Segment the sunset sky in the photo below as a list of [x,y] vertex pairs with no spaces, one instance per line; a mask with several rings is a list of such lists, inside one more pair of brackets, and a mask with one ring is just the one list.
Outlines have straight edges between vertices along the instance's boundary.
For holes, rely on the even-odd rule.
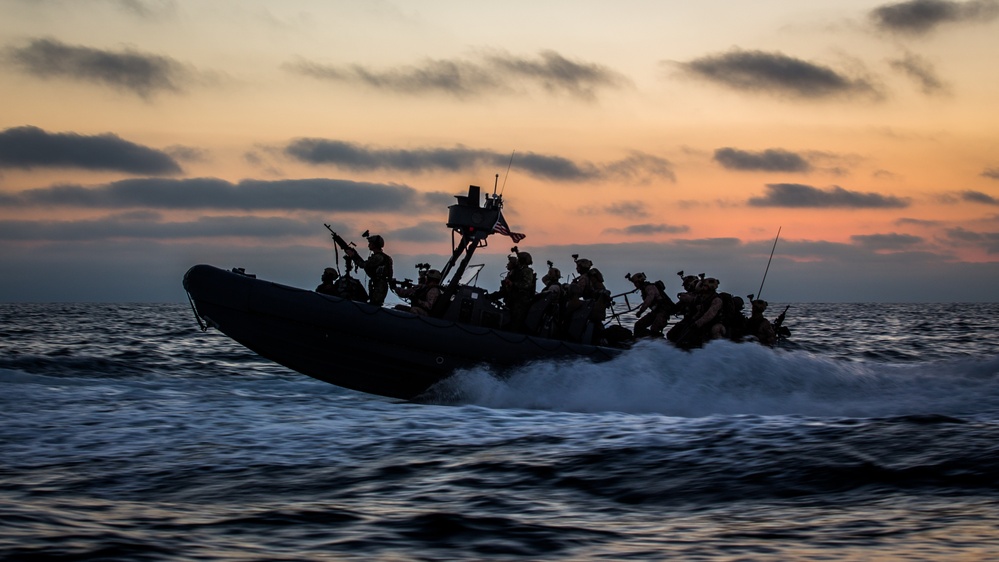
[[[399,278],[415,276],[418,261],[441,266],[452,245],[446,208],[473,183],[492,193],[497,173],[512,230],[528,235],[519,248],[532,252],[540,278],[548,259],[569,274],[574,253],[593,259],[614,292],[631,289],[623,274],[639,270],[679,291],[678,269],[720,278],[722,290],[742,295],[758,291],[780,228],[762,297],[780,302],[995,301],[999,295],[999,0],[824,1],[526,1],[0,0],[0,301],[184,301],[181,276],[194,263],[241,268],[273,281],[312,288],[334,257],[324,222],[363,248],[363,230],[384,235]],[[497,288],[511,240],[497,235],[476,255],[486,266],[479,284]]]

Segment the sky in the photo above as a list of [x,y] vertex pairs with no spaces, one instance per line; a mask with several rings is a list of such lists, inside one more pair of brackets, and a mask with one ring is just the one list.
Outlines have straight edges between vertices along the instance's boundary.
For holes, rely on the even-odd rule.
[[[623,275],[640,271],[679,292],[678,271],[718,277],[721,290],[781,302],[974,302],[999,300],[999,71],[999,0],[816,1],[567,1],[103,0],[0,0],[0,302],[183,302],[182,274],[195,263],[242,269],[278,283],[313,288],[336,257],[324,223],[363,248],[362,231],[383,235],[398,278],[415,278],[417,262],[442,267],[453,246],[446,209],[473,184],[503,194],[505,218],[543,276],[549,259],[566,275],[574,271],[572,253],[592,260],[614,293],[632,289]],[[513,241],[495,234],[472,262],[485,264],[478,284],[497,289]]]

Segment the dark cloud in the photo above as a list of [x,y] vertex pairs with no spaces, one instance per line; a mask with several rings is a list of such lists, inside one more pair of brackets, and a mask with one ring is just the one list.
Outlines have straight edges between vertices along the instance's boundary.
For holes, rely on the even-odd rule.
[[713,159],[727,169],[746,171],[791,172],[806,172],[812,169],[811,163],[799,154],[781,149],[768,149],[758,152],[745,151],[729,147],[716,149]]
[[999,15],[999,4],[994,0],[973,0],[965,2],[959,2],[947,0],[911,0],[882,6],[870,11],[870,18],[880,30],[911,35],[923,35],[944,23],[982,23],[991,21]]
[[[306,242],[284,237],[271,246],[264,237],[248,239],[249,243],[237,244],[224,235],[195,239],[130,239],[120,236],[102,240],[73,240],[65,238],[29,244],[22,240],[0,240],[5,275],[0,275],[0,294],[8,301],[34,301],[187,302],[180,280],[187,268],[199,262],[226,268],[243,267],[260,278],[309,289],[317,286],[322,268],[335,265],[331,244],[321,224],[317,224],[319,233]],[[790,236],[779,242],[762,294],[772,303],[859,302],[992,302],[995,296],[994,280],[999,278],[999,262],[971,263],[956,261],[952,252],[902,251],[883,253],[858,244],[800,240]],[[738,295],[758,292],[774,239],[748,240],[724,238],[673,241],[663,240],[614,244],[582,244],[528,247],[538,265],[550,258],[563,272],[572,271],[571,253],[590,258],[603,274],[612,293],[633,289],[623,275],[642,269],[652,279],[663,279],[671,296],[681,289],[675,272],[704,273],[720,279],[722,290]],[[415,277],[414,264],[424,262],[439,266],[447,261],[449,245],[445,240],[440,245],[427,243],[429,253],[408,254],[391,250],[398,277]],[[488,290],[497,290],[506,261],[506,243],[477,253],[476,261],[487,265],[477,281]],[[963,232],[953,246],[987,245],[990,234]],[[338,232],[357,232],[365,227],[334,225]],[[403,229],[387,232],[389,245],[394,243]],[[792,331],[797,318],[794,306],[788,316]],[[208,230],[196,220],[181,224]],[[65,282],[68,271],[74,282]]]
[[40,78],[65,78],[101,84],[132,93],[146,99],[163,92],[174,93],[182,92],[194,76],[185,66],[170,58],[131,50],[115,51],[102,50],[81,46],[68,45],[53,39],[34,39],[26,46],[8,48],[6,54],[8,60],[23,71]]
[[142,19],[152,20],[174,15],[178,9],[175,0],[111,0],[112,4],[124,12]]
[[850,237],[854,243],[869,249],[876,250],[902,250],[923,242],[923,238],[911,235],[894,233],[888,234],[856,235]]
[[981,203],[991,205],[999,205],[999,199],[984,193],[975,191],[965,191],[961,193],[961,199],[966,202]]
[[92,170],[108,170],[139,174],[160,175],[181,173],[181,169],[175,160],[167,153],[130,142],[110,133],[93,136],[86,136],[73,133],[49,133],[37,127],[25,126],[3,130],[0,134],[0,168],[78,168]]
[[410,66],[384,70],[374,70],[357,64],[348,66],[325,65],[305,60],[284,65],[291,71],[317,78],[350,83],[361,83],[376,89],[406,94],[443,93],[460,98],[470,98],[490,94],[515,92],[513,86],[523,82],[539,86],[547,92],[557,94],[564,93],[581,99],[592,100],[600,89],[620,87],[628,82],[622,75],[602,65],[572,61],[553,51],[542,51],[535,60],[505,54],[487,55],[478,60],[429,60],[418,66]]
[[349,212],[419,210],[438,207],[444,199],[453,203],[453,196],[440,193],[423,194],[408,186],[327,179],[282,180],[276,181],[244,180],[236,184],[213,178],[175,179],[141,179],[125,180],[90,188],[73,185],[64,185],[0,195],[0,206],[50,206],[117,209],[122,208],[248,210],[301,210]]
[[391,241],[400,241],[430,243],[442,243],[450,239],[450,230],[444,227],[440,221],[426,221],[413,226],[395,229],[387,233],[381,233]]
[[907,53],[903,58],[889,61],[890,66],[894,69],[906,75],[918,84],[922,92],[927,95],[935,95],[947,92],[948,88],[946,84],[937,76],[932,64],[921,57],[911,53]]
[[999,180],[999,168],[993,167],[984,170],[981,175],[988,178],[993,179]]
[[702,57],[679,65],[687,73],[737,90],[756,91],[798,98],[814,99],[845,95],[880,96],[876,88],[866,79],[849,77],[828,67],[788,56],[781,53],[736,50],[725,53]]
[[959,227],[946,230],[946,236],[950,239],[962,244],[980,247],[985,250],[988,254],[999,254],[999,232],[975,232]]
[[[355,171],[398,170],[412,173],[446,171],[450,172],[485,167],[504,169],[510,164],[510,154],[459,146],[452,148],[400,149],[384,149],[368,147],[345,141],[311,138],[293,140],[284,149],[285,155],[310,164],[328,164]],[[646,183],[656,180],[676,181],[671,163],[666,159],[636,152],[621,160],[601,165],[584,162],[578,163],[563,157],[526,152],[514,154],[513,168],[538,178],[559,181],[592,181],[609,179],[637,183]]]
[[229,216],[204,217],[191,221],[161,222],[156,214],[133,215],[123,214],[96,219],[69,221],[34,221],[0,220],[0,240],[53,241],[80,241],[130,239],[164,240],[233,237],[273,239],[278,238],[320,236],[322,226],[314,223],[279,217]]
[[622,201],[610,205],[604,208],[604,212],[613,215],[628,217],[644,217],[649,215],[645,203],[640,201]]
[[165,153],[180,161],[193,162],[207,162],[210,155],[208,151],[200,148],[177,145],[172,145],[164,149]]
[[607,164],[602,168],[601,175],[605,178],[631,183],[646,184],[659,180],[677,181],[671,162],[663,158],[639,152],[634,150],[627,158]]
[[641,224],[631,225],[624,228],[619,228],[606,229],[602,232],[609,234],[619,234],[641,236],[659,234],[675,234],[684,233],[689,231],[689,227],[684,225],[652,224]]
[[749,206],[764,207],[816,208],[852,208],[856,209],[871,208],[906,208],[910,202],[906,199],[872,193],[865,193],[850,191],[837,186],[824,190],[815,187],[799,184],[779,183],[777,184],[767,184],[768,193],[762,197],[753,197],[748,200]]
[[933,227],[942,225],[941,221],[910,218],[900,218],[893,223],[899,226],[904,226],[911,225],[923,227]]

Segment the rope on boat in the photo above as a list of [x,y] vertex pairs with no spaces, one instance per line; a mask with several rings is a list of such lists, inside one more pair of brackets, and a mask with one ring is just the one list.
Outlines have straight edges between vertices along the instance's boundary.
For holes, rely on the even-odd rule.
[[188,297],[191,308],[202,332],[207,332],[208,327],[202,320],[197,310],[190,293],[186,293]]

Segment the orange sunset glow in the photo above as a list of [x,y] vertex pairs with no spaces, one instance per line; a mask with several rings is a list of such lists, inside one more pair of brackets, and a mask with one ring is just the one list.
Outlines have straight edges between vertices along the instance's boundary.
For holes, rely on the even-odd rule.
[[[592,258],[614,288],[629,289],[623,274],[641,270],[678,288],[677,269],[710,273],[732,293],[756,292],[780,228],[766,289],[769,298],[791,302],[995,301],[999,274],[999,83],[993,55],[999,47],[999,2],[984,0],[765,2],[417,2],[0,0],[0,260],[0,299],[10,301],[182,301],[181,275],[195,262],[243,268],[275,281],[311,288],[335,257],[323,222],[360,244],[362,230],[383,234],[401,279],[418,260],[442,264],[451,249],[446,207],[472,183],[491,193],[498,182],[511,228],[528,236],[519,247],[570,272],[573,252]],[[475,256],[486,266],[479,283],[496,287],[512,242],[497,235]]]

